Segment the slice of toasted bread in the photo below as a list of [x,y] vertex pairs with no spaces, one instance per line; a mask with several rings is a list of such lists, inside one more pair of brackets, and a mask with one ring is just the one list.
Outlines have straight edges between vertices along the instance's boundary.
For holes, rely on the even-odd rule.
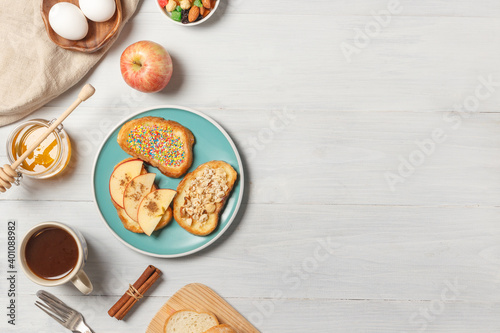
[[210,161],[199,166],[192,172],[186,175],[177,188],[177,194],[173,202],[174,217],[178,224],[186,230],[193,234],[203,236],[209,234],[218,226],[219,216],[227,200],[237,178],[237,173],[232,166],[223,161]]
[[192,164],[193,158],[192,146],[195,141],[194,137],[190,130],[175,121],[168,120],[158,117],[153,117],[150,116],[132,120],[124,124],[121,128],[118,134],[117,141],[121,148],[130,155],[141,159],[147,163],[157,168],[164,174],[169,177],[178,178],[185,174]]
[[[138,222],[134,221],[133,219],[129,217],[125,210],[112,201],[113,204],[117,211],[118,216],[126,229],[135,233],[144,233]],[[163,228],[169,224],[172,219],[173,215],[172,208],[169,206],[167,210],[158,224],[155,229],[155,231]],[[144,165],[141,171],[141,174],[146,174],[147,172],[146,167],[145,169]],[[152,185],[152,191],[157,189],[155,184]]]
[[202,333],[211,328],[220,324],[214,314],[208,313],[201,313],[189,310],[181,310],[173,313],[168,319],[165,324],[164,329],[164,333]]
[[222,324],[222,325],[215,326],[211,328],[204,332],[205,333],[237,333],[233,328],[226,324]]

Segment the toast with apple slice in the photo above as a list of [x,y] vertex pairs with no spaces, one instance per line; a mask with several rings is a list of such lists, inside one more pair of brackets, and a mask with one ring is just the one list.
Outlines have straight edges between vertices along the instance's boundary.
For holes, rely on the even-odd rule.
[[223,161],[210,161],[199,166],[192,172],[186,175],[177,188],[177,194],[173,202],[173,211],[174,217],[179,225],[189,232],[196,235],[204,236],[209,234],[218,226],[219,216],[227,200],[236,180],[238,175],[232,166]]
[[171,210],[170,206],[176,194],[176,191],[171,189],[156,189],[158,190],[153,190],[144,197],[140,203],[136,219],[145,234],[149,236],[153,233],[158,225],[162,220],[169,209]]
[[191,131],[177,122],[157,117],[148,116],[129,121],[122,126],[118,134],[117,141],[121,148],[130,155],[140,159],[153,166],[158,168],[162,173],[169,177],[178,178],[185,174],[192,164],[193,158],[193,153],[192,149],[195,139]]
[[[139,223],[133,220],[126,212],[124,208],[119,205],[112,199],[112,202],[122,223],[126,229],[135,233],[144,233],[144,232]],[[173,215],[170,205],[154,230],[159,230],[167,226],[172,219]],[[146,169],[143,164],[140,174],[144,175],[148,173]],[[157,189],[156,185],[153,184],[151,191],[153,191]],[[124,161],[116,165],[115,168],[124,162]]]

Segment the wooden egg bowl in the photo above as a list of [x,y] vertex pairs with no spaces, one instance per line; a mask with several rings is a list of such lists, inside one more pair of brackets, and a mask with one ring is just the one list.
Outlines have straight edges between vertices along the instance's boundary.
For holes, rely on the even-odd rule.
[[[68,40],[56,34],[49,24],[49,11],[53,5],[62,1],[54,0],[42,0],[41,5],[41,13],[48,36],[54,43],[63,48],[69,50],[78,51],[86,53],[91,53],[96,51],[106,45],[117,32],[122,20],[122,9],[120,0],[116,0],[116,11],[112,18],[104,22],[95,22],[87,19],[89,28],[88,32],[85,38],[77,41]],[[68,0],[64,2],[68,2],[78,6],[79,0]]]

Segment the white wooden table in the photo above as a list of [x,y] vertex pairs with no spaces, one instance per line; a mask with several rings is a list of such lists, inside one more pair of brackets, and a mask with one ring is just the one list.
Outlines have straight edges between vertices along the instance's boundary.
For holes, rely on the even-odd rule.
[[[500,332],[500,129],[500,2],[496,0],[456,1],[434,0],[406,1],[370,0],[346,1],[225,1],[212,21],[195,28],[176,27],[158,13],[153,0],[144,1],[113,47],[82,83],[91,82],[98,91],[64,123],[76,149],[69,171],[59,178],[45,181],[23,180],[23,185],[0,196],[1,225],[0,332],[66,332],[33,305],[38,287],[18,272],[16,290],[17,314],[15,327],[7,324],[6,220],[12,218],[18,220],[18,240],[31,225],[50,220],[66,222],[82,230],[91,248],[87,269],[96,291],[85,298],[71,285],[49,289],[69,304],[82,311],[95,332],[143,332],[156,312],[176,290],[191,282],[205,283],[224,297],[263,332]],[[233,137],[243,156],[248,178],[242,212],[227,234],[214,245],[197,254],[179,259],[157,259],[135,253],[115,239],[103,224],[92,200],[91,170],[95,154],[105,135],[124,117],[143,108],[173,103],[195,108],[216,119]],[[119,70],[119,57],[126,46],[143,38],[164,44],[174,58],[174,79],[163,92],[148,95],[135,92],[124,83]],[[136,279],[149,263],[164,270],[164,278],[123,322],[108,317],[106,312],[123,292],[124,286]],[[70,105],[81,85],[76,86],[29,117],[51,119]],[[0,128],[0,142],[4,142],[13,125]],[[372,15],[388,8],[393,11],[389,18]],[[1,149],[0,159],[6,162],[5,149]]]

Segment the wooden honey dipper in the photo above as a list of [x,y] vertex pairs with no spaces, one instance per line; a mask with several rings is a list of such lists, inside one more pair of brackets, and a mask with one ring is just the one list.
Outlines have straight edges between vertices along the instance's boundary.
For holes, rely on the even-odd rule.
[[16,182],[16,177],[18,177],[16,170],[19,166],[41,143],[64,121],[79,104],[92,96],[96,90],[91,84],[86,84],[81,90],[77,98],[65,112],[55,121],[45,131],[17,160],[10,165],[4,165],[0,170],[0,192],[4,192],[12,186],[12,183]]

